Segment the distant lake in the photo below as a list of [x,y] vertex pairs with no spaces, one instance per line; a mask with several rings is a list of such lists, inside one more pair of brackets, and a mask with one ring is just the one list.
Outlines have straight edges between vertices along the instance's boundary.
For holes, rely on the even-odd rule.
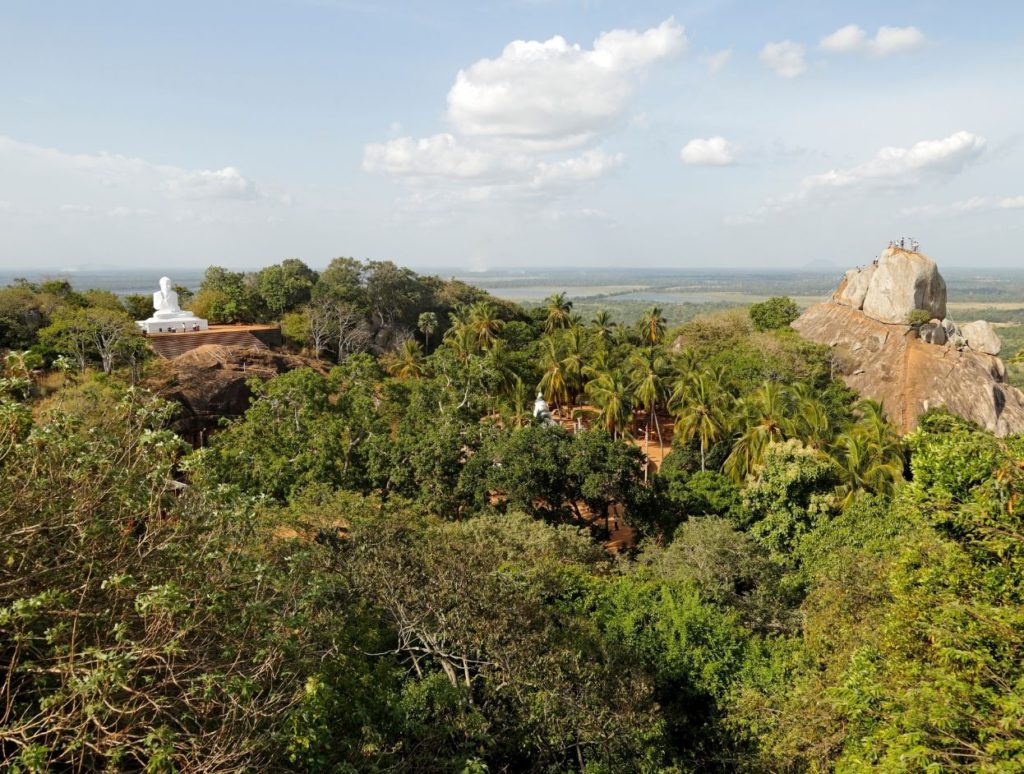
[[[52,271],[37,272],[0,270],[0,287],[8,285],[17,278],[23,278],[35,283],[52,279],[67,279],[76,290],[98,289],[107,290],[121,296],[135,294],[149,294],[157,289],[162,274],[158,271]],[[174,284],[184,286],[194,290],[198,288],[203,276],[202,270],[183,270],[179,272],[166,272]]]

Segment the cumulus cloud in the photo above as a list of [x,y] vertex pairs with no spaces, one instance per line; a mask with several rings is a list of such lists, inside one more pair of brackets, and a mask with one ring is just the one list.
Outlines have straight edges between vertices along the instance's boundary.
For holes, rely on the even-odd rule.
[[732,47],[710,54],[702,56],[699,61],[707,67],[709,74],[713,76],[718,74],[726,65],[731,57],[733,49]]
[[837,53],[848,53],[863,50],[867,45],[867,36],[864,30],[855,24],[850,24],[839,29],[822,39],[819,44],[820,49]]
[[967,131],[961,131],[943,139],[920,141],[907,148],[892,146],[882,148],[873,158],[863,163],[847,168],[836,168],[822,174],[805,178],[801,184],[801,191],[806,194],[819,189],[847,188],[864,185],[907,185],[919,183],[924,178],[930,176],[950,176],[958,173],[984,153],[986,142],[984,138]]
[[[821,174],[805,177],[801,182],[798,190],[779,197],[770,199],[750,213],[730,215],[724,220],[731,225],[760,222],[768,216],[791,210],[804,203],[815,201],[826,201],[844,191],[867,189],[910,187],[955,176],[980,157],[986,150],[986,139],[967,131],[961,131],[942,139],[920,141],[908,147],[887,146],[881,149],[870,160],[850,167],[833,169]],[[1007,208],[1017,199],[1006,199]]]
[[547,142],[564,148],[584,144],[602,127],[622,115],[635,88],[638,77],[653,64],[684,52],[688,44],[684,28],[671,18],[657,27],[642,31],[617,29],[600,35],[588,50],[557,35],[543,42],[518,40],[508,44],[498,58],[482,59],[459,71],[447,97],[447,118],[456,131],[462,135],[500,137]]
[[236,167],[226,167],[218,170],[202,170],[177,174],[168,179],[162,186],[162,190],[170,197],[180,199],[255,199],[259,194],[254,183],[244,177]]
[[[601,177],[622,164],[625,157],[596,146],[602,132],[614,124],[627,121],[631,98],[649,68],[686,50],[688,44],[684,28],[670,18],[658,26],[645,30],[615,30],[601,34],[588,49],[557,36],[544,41],[513,41],[496,58],[479,60],[458,72],[447,96],[446,118],[451,130],[420,138],[405,136],[365,145],[362,165],[365,172],[389,175],[415,189],[405,201],[406,208],[433,212],[456,203],[479,202],[501,195],[511,197],[564,196],[575,187]],[[647,120],[633,115],[634,126]]]
[[759,56],[760,60],[780,77],[789,79],[797,77],[805,72],[807,68],[805,60],[805,45],[786,40],[779,42],[770,42],[763,47]]
[[420,139],[402,137],[383,143],[369,144],[364,148],[363,168],[367,171],[423,180],[434,178],[442,178],[458,180],[470,180],[523,171],[529,167],[529,159],[523,155],[500,154],[477,148],[469,148],[462,144],[451,133],[443,133]]
[[706,139],[693,139],[686,143],[680,153],[682,162],[687,165],[704,166],[721,166],[733,164],[735,153],[734,146],[722,137],[716,136]]
[[845,26],[826,36],[819,42],[819,47],[823,50],[835,53],[848,53],[865,52],[881,57],[907,52],[920,47],[925,43],[925,36],[919,29],[913,26],[901,27],[881,26],[873,38],[869,38],[866,32],[854,23]]

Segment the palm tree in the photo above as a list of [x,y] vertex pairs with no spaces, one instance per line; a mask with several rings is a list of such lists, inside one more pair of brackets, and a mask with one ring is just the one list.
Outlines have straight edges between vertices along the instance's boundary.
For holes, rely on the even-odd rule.
[[602,348],[606,346],[609,342],[614,329],[614,325],[610,313],[606,310],[600,310],[595,315],[591,321],[592,330],[597,341]]
[[816,394],[814,388],[808,383],[802,382],[792,386],[789,391],[793,406],[793,433],[803,441],[806,446],[822,451],[832,441],[834,434],[833,421],[825,405]]
[[545,301],[546,318],[544,331],[550,335],[555,331],[569,327],[571,323],[572,302],[568,300],[564,291],[550,295]]
[[768,445],[785,440],[790,433],[791,425],[787,410],[787,392],[778,382],[769,381],[764,383],[756,392],[737,402],[743,429],[725,462],[724,469],[736,482],[742,482],[762,461]]
[[439,321],[436,313],[431,311],[425,311],[418,316],[417,327],[424,335],[425,339],[425,351],[429,352],[429,347],[430,337],[438,329]]
[[405,340],[399,348],[389,353],[385,360],[385,368],[389,374],[401,380],[419,378],[425,374],[425,369],[423,361],[423,350],[420,344],[414,339],[410,338]]
[[469,327],[473,332],[481,349],[488,350],[495,342],[505,323],[497,315],[497,310],[494,305],[486,301],[480,301],[473,304],[469,311]]
[[654,346],[660,343],[665,333],[666,320],[662,314],[662,310],[658,306],[653,306],[645,311],[641,317],[639,323],[641,337],[649,346]]
[[657,347],[643,347],[632,352],[627,363],[630,371],[632,396],[645,411],[648,419],[648,433],[653,422],[659,442],[659,448],[663,450],[663,444],[660,426],[657,415],[658,406],[665,400],[665,384],[664,380],[667,370],[667,360]]
[[584,330],[581,326],[575,325],[567,329],[562,339],[564,350],[562,365],[571,405],[583,387],[586,364],[586,344]]
[[597,420],[602,427],[613,435],[614,440],[627,433],[632,415],[630,403],[630,391],[629,386],[619,371],[604,370],[595,374],[585,387],[589,401],[594,405]]
[[862,400],[854,408],[861,416],[851,429],[838,437],[831,455],[839,470],[843,482],[837,490],[844,508],[852,502],[858,489],[885,495],[891,495],[899,481],[903,479],[904,459],[902,443],[894,428],[885,421],[881,404],[871,400]]
[[567,399],[568,388],[562,363],[562,359],[555,340],[550,335],[541,339],[541,367],[544,372],[537,388],[542,391],[546,399],[557,405],[564,403]]
[[710,445],[727,437],[729,424],[726,414],[731,397],[722,387],[714,375],[705,372],[679,379],[676,383],[669,401],[669,406],[676,419],[675,432],[681,435],[684,441],[688,442],[697,437],[700,443],[701,471],[706,470],[706,450]]
[[449,313],[450,325],[444,336],[444,343],[453,349],[459,359],[465,363],[477,350],[477,340],[474,332],[470,326],[469,311],[466,307],[459,307]]

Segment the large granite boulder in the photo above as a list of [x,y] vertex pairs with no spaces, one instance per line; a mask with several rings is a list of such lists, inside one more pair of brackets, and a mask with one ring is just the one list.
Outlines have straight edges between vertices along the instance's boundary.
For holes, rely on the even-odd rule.
[[833,299],[838,303],[858,310],[862,308],[870,285],[871,280],[877,269],[875,264],[862,269],[857,267],[846,272],[844,279],[833,295]]
[[922,254],[907,251],[897,248],[889,248],[881,254],[871,275],[861,308],[868,317],[884,323],[905,324],[914,310],[926,310],[930,318],[943,319],[946,315],[946,285],[934,262]]
[[904,432],[912,430],[921,414],[930,408],[942,406],[999,435],[1024,433],[1024,393],[1006,383],[1006,369],[999,358],[981,351],[929,344],[917,336],[911,326],[882,323],[848,306],[828,301],[811,306],[793,325],[804,337],[833,347],[837,368],[845,382],[862,396],[880,401],[889,420]]
[[210,344],[198,347],[170,360],[157,361],[158,371],[145,385],[166,400],[177,402],[181,406],[172,424],[175,431],[195,446],[203,446],[209,434],[219,427],[222,418],[237,418],[249,408],[251,395],[249,380],[255,378],[266,380],[290,370],[303,367],[311,367],[324,371],[324,365],[308,359],[266,349],[215,345]]
[[980,320],[961,325],[959,330],[966,342],[967,346],[973,350],[995,356],[999,356],[1001,349],[1001,341],[993,326],[986,321]]

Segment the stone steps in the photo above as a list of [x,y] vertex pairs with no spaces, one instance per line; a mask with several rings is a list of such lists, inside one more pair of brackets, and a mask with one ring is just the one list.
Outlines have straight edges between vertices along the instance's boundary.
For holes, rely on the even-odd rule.
[[165,334],[151,334],[146,338],[152,349],[160,356],[166,359],[172,359],[199,347],[207,345],[229,346],[262,349],[270,348],[249,330],[208,330],[206,331]]

